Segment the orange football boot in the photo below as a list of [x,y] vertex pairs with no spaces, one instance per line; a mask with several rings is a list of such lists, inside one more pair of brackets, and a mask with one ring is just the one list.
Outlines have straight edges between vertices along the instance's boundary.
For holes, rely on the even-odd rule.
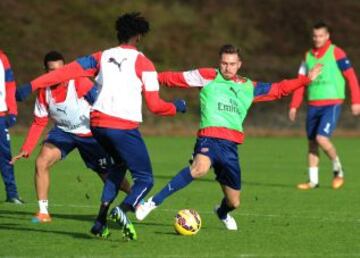
[[332,185],[333,189],[338,189],[342,187],[344,183],[344,178],[342,177],[336,176],[333,178]]
[[43,213],[38,212],[32,219],[32,222],[35,223],[50,223],[51,221],[51,216],[49,214]]
[[308,190],[313,189],[319,187],[319,186],[320,185],[309,182],[305,182],[307,183],[301,183],[297,185],[297,188],[301,190]]

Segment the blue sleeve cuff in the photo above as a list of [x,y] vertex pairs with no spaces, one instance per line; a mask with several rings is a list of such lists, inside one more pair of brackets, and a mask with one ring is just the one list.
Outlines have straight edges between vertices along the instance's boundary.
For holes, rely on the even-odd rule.
[[5,82],[11,82],[15,80],[14,78],[14,74],[12,69],[6,69],[5,72]]
[[91,56],[87,56],[81,57],[77,59],[76,60],[84,70],[93,69],[97,67],[97,63],[96,59],[93,56],[89,55]]
[[16,88],[16,92],[15,95],[16,101],[20,102],[24,101],[31,95],[32,91],[32,87],[31,83],[27,83],[22,85],[21,86]]
[[266,95],[270,92],[272,84],[272,83],[257,82],[255,86],[254,93],[254,97]]

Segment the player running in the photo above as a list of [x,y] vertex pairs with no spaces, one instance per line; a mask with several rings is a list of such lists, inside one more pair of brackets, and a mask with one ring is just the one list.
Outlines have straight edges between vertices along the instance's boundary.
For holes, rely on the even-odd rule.
[[[111,219],[119,223],[125,237],[131,239],[138,239],[134,226],[128,218],[126,213],[134,210],[138,203],[151,189],[153,185],[153,179],[151,163],[146,147],[138,128],[142,120],[142,95],[143,95],[148,108],[153,113],[164,116],[173,116],[178,112],[185,112],[186,106],[184,100],[177,100],[172,103],[164,102],[159,96],[159,84],[157,78],[157,73],[153,64],[145,55],[138,51],[136,47],[140,40],[149,30],[149,22],[138,13],[130,13],[118,17],[116,24],[117,37],[120,45],[116,47],[102,51],[80,58],[61,69],[39,77],[20,90],[18,95],[21,99],[33,90],[71,79],[86,76],[92,77],[96,75],[96,80],[99,86],[99,95],[92,108],[90,121],[92,133],[96,139],[118,164],[125,163],[131,174],[133,183],[130,194],[126,196],[122,203],[111,211]],[[106,217],[110,205],[118,193],[119,180],[123,179],[120,173],[112,172],[107,179],[103,191],[102,200],[98,216],[91,232],[96,235],[103,236],[108,231]]]
[[[119,167],[114,164],[109,156],[96,141],[92,136],[90,129],[90,108],[96,97],[97,92],[93,82],[86,77],[82,77],[55,85],[49,88],[38,90],[34,113],[34,120],[19,154],[12,159],[12,163],[21,158],[30,156],[48,122],[49,117],[55,122],[55,126],[50,130],[46,139],[45,139],[35,163],[35,176],[36,190],[39,207],[39,211],[33,218],[33,223],[44,223],[51,222],[51,217],[48,211],[48,195],[50,184],[50,168],[58,161],[63,159],[76,148],[78,150],[86,166],[96,172],[104,182],[109,172],[114,170],[125,175],[126,167]],[[64,66],[64,59],[62,55],[54,50],[45,55],[44,60],[45,70],[48,72],[56,70]],[[130,189],[129,184],[125,178],[121,187],[124,192],[129,193]]]
[[11,150],[9,130],[16,122],[17,110],[17,105],[15,99],[15,91],[16,85],[14,77],[14,74],[7,56],[4,52],[0,50],[0,168],[3,181],[5,185],[6,197],[6,202],[17,204],[23,204],[23,201],[19,197],[17,190],[14,173],[14,167],[10,162],[12,157],[11,154]]
[[139,205],[136,210],[136,216],[138,220],[143,220],[149,213],[160,205],[167,197],[185,187],[195,179],[206,175],[211,167],[215,169],[216,180],[220,183],[224,196],[219,207],[215,207],[215,212],[228,230],[237,230],[236,220],[228,213],[240,206],[241,175],[237,145],[243,143],[244,137],[242,124],[252,103],[254,102],[275,100],[287,95],[295,89],[307,85],[319,75],[321,68],[320,64],[308,72],[308,76],[290,80],[285,80],[278,83],[272,83],[254,82],[247,78],[236,76],[242,64],[238,49],[231,45],[224,45],[219,52],[219,69],[204,68],[183,72],[161,72],[158,77],[160,84],[170,87],[177,87],[186,89],[201,88],[200,95],[200,107],[201,111],[200,128],[195,146],[193,155],[194,159],[190,167],[183,168],[165,187],[146,202]]
[[[360,94],[358,81],[354,70],[344,51],[330,42],[330,34],[329,27],[324,23],[319,23],[313,26],[313,48],[305,53],[305,59],[301,65],[299,72],[299,77],[304,77],[307,71],[319,63],[323,65],[323,72],[316,80],[311,83],[307,89],[308,107],[307,111],[306,126],[307,137],[309,142],[308,155],[308,164],[309,182],[298,184],[298,189],[304,190],[313,189],[319,186],[318,168],[319,164],[319,147],[324,151],[328,158],[332,161],[334,177],[333,176],[332,187],[336,189],[340,188],[344,183],[344,171],[335,147],[330,140],[330,138],[336,127],[341,111],[341,107],[345,97],[345,78],[347,79],[351,94],[352,110],[352,114],[356,116],[360,114]],[[294,94],[290,106],[289,115],[290,121],[295,121],[297,112],[303,99],[304,92],[304,88],[299,88]]]

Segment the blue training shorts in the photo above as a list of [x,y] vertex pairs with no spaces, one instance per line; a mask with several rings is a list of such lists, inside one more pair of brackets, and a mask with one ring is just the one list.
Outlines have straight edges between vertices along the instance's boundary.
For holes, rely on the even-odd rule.
[[57,147],[61,152],[61,156],[63,160],[71,151],[77,148],[86,166],[91,169],[98,173],[107,173],[109,168],[114,164],[111,158],[97,142],[94,137],[81,137],[74,134],[69,133],[65,132],[57,127],[53,127],[49,132],[46,139],[45,138],[44,143],[49,143]]
[[336,105],[318,106],[308,106],[306,124],[306,128],[307,136],[309,140],[314,140],[316,137],[316,135],[321,135],[330,138],[336,127],[341,111],[341,103]]
[[238,151],[238,147],[236,143],[227,140],[205,137],[199,137],[196,142],[194,149],[194,156],[197,154],[201,154],[206,156],[210,158],[212,166],[214,169],[216,175],[216,179],[220,184],[225,185],[236,190],[241,190],[241,171],[239,163]]

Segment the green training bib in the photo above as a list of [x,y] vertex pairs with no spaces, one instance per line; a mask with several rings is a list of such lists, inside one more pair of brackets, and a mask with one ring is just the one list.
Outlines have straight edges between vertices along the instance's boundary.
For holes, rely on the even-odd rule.
[[306,56],[306,65],[308,70],[312,69],[315,65],[319,63],[323,65],[322,72],[307,88],[308,95],[308,99],[311,101],[315,100],[332,99],[345,99],[345,81],[342,75],[341,71],[338,67],[334,54],[335,45],[330,45],[330,46],[323,57],[319,59],[315,58],[313,54],[309,51]]
[[202,129],[208,127],[222,127],[242,132],[243,128],[242,124],[247,114],[247,112],[253,101],[254,97],[254,87],[252,82],[248,79],[243,83],[239,83],[229,80],[224,79],[219,70],[216,78],[208,84],[203,87],[200,94],[201,114],[200,128]]

